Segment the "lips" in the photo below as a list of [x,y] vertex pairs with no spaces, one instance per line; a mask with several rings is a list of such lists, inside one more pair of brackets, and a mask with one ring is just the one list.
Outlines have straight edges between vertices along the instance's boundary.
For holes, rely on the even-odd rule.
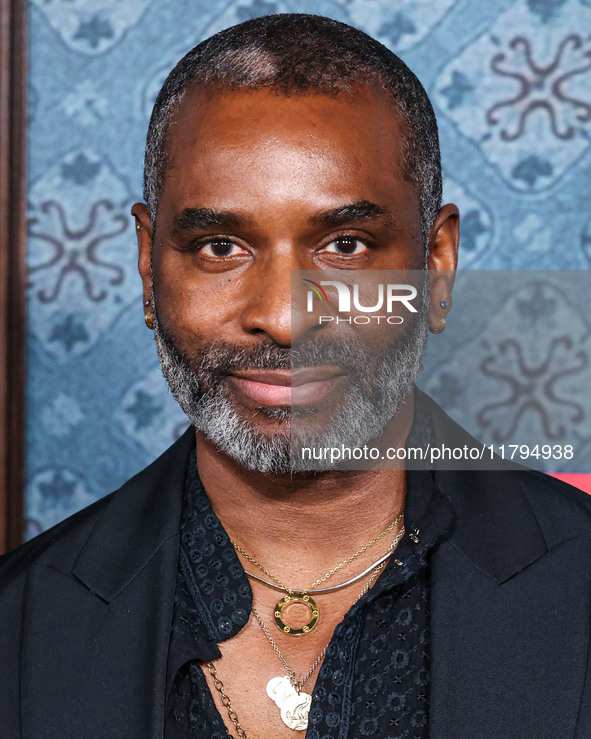
[[256,370],[232,373],[229,377],[230,384],[248,398],[260,405],[277,406],[306,405],[317,402],[330,393],[343,375],[342,369],[335,367],[316,367],[293,370]]

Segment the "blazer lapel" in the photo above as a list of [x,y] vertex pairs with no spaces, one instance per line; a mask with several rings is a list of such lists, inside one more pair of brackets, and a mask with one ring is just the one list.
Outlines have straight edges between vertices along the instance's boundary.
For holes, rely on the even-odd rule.
[[521,473],[436,473],[435,480],[450,499],[458,517],[452,535],[434,552],[432,573],[430,737],[446,739],[504,739],[508,737],[574,737],[587,665],[587,647],[589,640],[589,595],[591,590],[590,539],[581,535],[556,544],[550,551],[524,490],[526,476]]
[[[588,521],[587,516],[571,512],[568,525],[560,526],[554,502],[561,491],[549,490],[554,483],[542,474],[500,462],[495,470],[434,471],[434,481],[451,503],[457,517],[450,535],[434,552],[432,562],[430,736],[434,739],[505,739],[509,737],[574,737],[582,699],[588,659],[591,579],[591,532],[588,525],[573,530],[573,521]],[[477,442],[442,411],[432,399],[417,390],[416,401],[429,416],[435,444],[475,446]]]
[[65,567],[58,558],[41,562],[30,571],[25,602],[21,683],[23,737],[61,739],[96,736],[147,739],[163,736],[165,679],[177,563],[182,493],[188,456],[194,448],[194,436],[191,429],[166,454],[124,486],[106,505],[105,510],[71,567]]

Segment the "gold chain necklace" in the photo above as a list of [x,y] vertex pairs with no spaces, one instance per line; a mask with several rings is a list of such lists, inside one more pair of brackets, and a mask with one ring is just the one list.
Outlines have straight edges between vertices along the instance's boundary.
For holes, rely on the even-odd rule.
[[[279,708],[282,721],[289,728],[296,731],[305,731],[308,726],[308,717],[312,696],[302,690],[304,684],[308,681],[322,661],[328,648],[328,644],[324,647],[304,676],[298,679],[286,660],[257,611],[253,605],[252,611],[268,640],[287,672],[287,676],[275,677],[268,681],[266,688],[267,695]],[[353,603],[355,603],[367,593],[384,567],[385,562],[377,566],[366,584]]]
[[210,660],[207,664],[209,672],[213,679],[215,688],[221,694],[221,702],[227,710],[229,718],[234,725],[238,736],[242,739],[247,739],[246,733],[240,722],[236,713],[232,708],[229,696],[225,693],[224,686],[217,673],[215,665]]
[[[312,696],[302,691],[304,685],[314,673],[326,654],[328,643],[322,650],[304,676],[298,679],[286,660],[261,617],[253,605],[251,610],[262,630],[287,672],[287,676],[275,677],[268,681],[266,688],[267,695],[277,706],[280,710],[281,719],[287,727],[296,731],[305,731],[308,726],[308,717]],[[222,704],[227,710],[230,721],[234,724],[239,739],[249,739],[238,718],[236,711],[232,708],[230,698],[225,692],[223,684],[218,675],[215,665],[211,661],[206,664],[213,679],[215,688],[220,694]],[[385,566],[385,562],[381,562],[374,570],[367,583],[354,601],[355,604],[371,587],[382,570]],[[396,539],[391,548],[395,547],[397,543]]]
[[[355,553],[337,565],[305,589],[292,589],[284,584],[234,541],[232,543],[236,551],[242,555],[265,574],[281,589],[286,592],[285,596],[278,601],[274,609],[274,622],[279,630],[291,636],[300,636],[308,633],[314,629],[318,623],[320,616],[320,609],[311,594],[315,587],[323,583],[346,566],[355,560],[370,548],[380,541],[403,520],[405,514],[401,513],[396,518],[389,526]],[[291,627],[286,624],[283,618],[283,611],[285,607],[295,603],[301,603],[307,606],[310,612],[310,617],[307,623],[300,628]],[[389,552],[393,550],[400,539],[397,537],[394,544],[390,547]],[[404,534],[404,526],[399,533]],[[353,578],[352,582],[358,578]]]

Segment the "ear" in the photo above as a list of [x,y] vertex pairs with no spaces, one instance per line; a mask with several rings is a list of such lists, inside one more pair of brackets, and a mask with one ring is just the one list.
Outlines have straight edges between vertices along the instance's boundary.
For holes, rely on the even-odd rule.
[[451,296],[457,264],[459,237],[459,210],[454,204],[446,204],[441,209],[429,235],[429,255],[428,264],[430,284],[430,304],[428,320],[430,330],[434,333],[441,333],[445,326],[446,319],[452,304]]
[[151,256],[152,230],[153,226],[147,207],[144,203],[135,203],[130,211],[135,218],[136,233],[138,242],[138,267],[143,285],[143,302],[152,300],[151,276],[150,278]]

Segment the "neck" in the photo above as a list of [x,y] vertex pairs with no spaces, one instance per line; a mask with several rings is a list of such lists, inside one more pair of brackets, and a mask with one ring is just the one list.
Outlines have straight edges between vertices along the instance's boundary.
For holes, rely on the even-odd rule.
[[[403,469],[396,470],[329,472],[311,474],[275,475],[246,470],[216,448],[198,432],[197,437],[197,460],[200,477],[214,509],[231,539],[272,570],[287,572],[296,566],[303,577],[308,572],[314,580],[318,572],[349,556],[388,526],[403,511],[405,492],[405,474]],[[413,407],[412,397],[408,399],[392,422],[397,443],[404,444],[412,423]]]

